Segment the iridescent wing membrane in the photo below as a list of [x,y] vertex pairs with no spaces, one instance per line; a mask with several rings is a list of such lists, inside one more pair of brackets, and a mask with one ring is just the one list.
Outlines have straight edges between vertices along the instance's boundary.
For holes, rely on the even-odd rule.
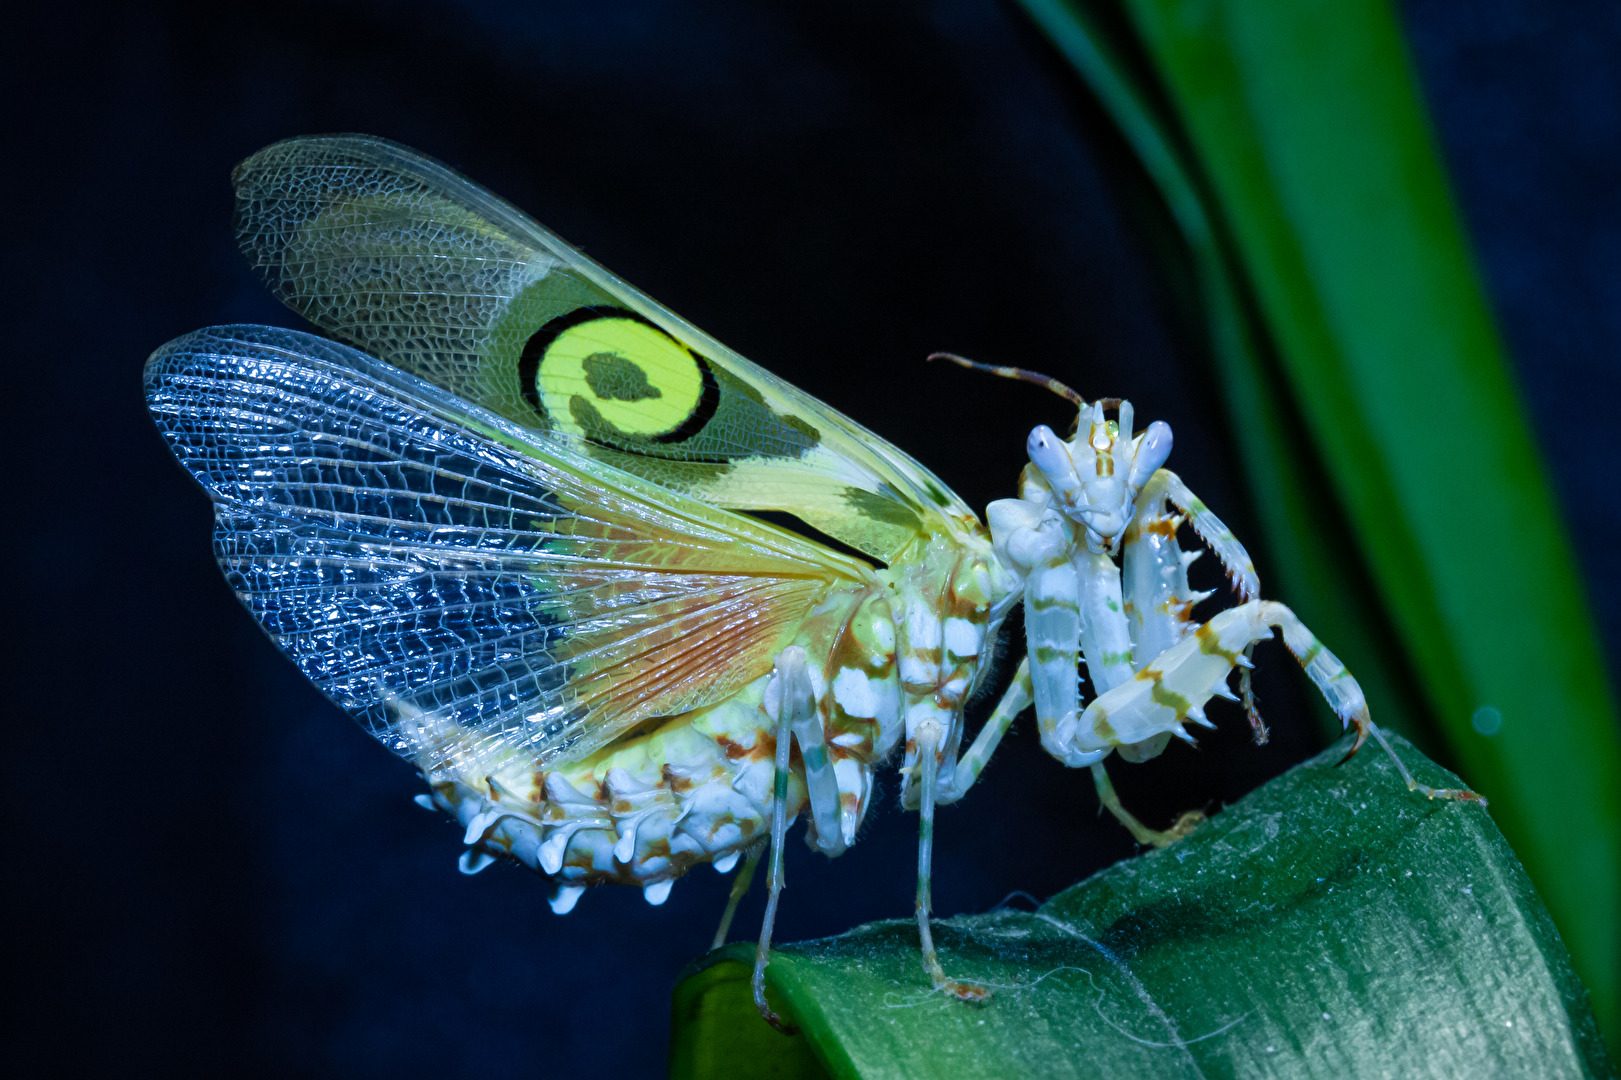
[[583,756],[639,723],[723,699],[770,669],[771,659],[829,588],[870,573],[862,564],[771,526],[697,502],[603,465],[348,347],[306,334],[263,327],[223,327],[192,333],[157,350],[145,369],[149,405],[164,439],[217,505],[216,555],[229,581],[260,623],[318,686],[397,752],[428,769],[472,767],[513,751],[540,763]]
[[719,507],[785,511],[876,559],[891,561],[927,534],[959,535],[977,522],[971,510],[916,461],[838,413],[722,346],[592,262],[518,211],[444,166],[398,145],[360,135],[299,138],[265,148],[238,167],[235,177],[239,242],[250,261],[285,302],[324,330],[552,441],[571,441],[585,455]]

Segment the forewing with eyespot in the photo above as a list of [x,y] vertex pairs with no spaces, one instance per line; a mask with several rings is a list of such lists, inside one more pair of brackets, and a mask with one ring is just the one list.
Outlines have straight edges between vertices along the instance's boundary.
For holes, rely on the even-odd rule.
[[723,699],[762,674],[827,589],[864,572],[860,564],[770,526],[693,501],[581,457],[352,349],[308,334],[261,327],[223,327],[189,334],[156,351],[145,369],[148,404],[167,443],[216,503],[215,554],[230,583],[257,620],[310,679],[396,752],[427,768],[475,769],[497,756],[523,754],[536,763],[580,758],[647,718],[671,715]]
[[517,210],[438,163],[395,144],[361,135],[294,139],[268,147],[241,164],[235,174],[238,236],[244,252],[281,299],[322,328],[515,423],[578,443],[583,453],[704,501],[729,508],[785,511],[878,559],[891,560],[922,535],[970,530],[977,519],[963,503],[916,461],[835,411],[730,351],[586,258]]

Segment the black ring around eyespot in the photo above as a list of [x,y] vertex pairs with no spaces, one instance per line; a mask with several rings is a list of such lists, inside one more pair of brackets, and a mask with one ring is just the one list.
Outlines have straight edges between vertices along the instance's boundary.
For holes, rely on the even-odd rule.
[[715,415],[719,404],[720,388],[707,358],[688,348],[689,354],[694,358],[702,378],[702,388],[698,401],[686,420],[672,431],[653,437],[653,441],[663,444],[674,444],[683,442],[701,432]]
[[540,362],[557,337],[573,327],[602,318],[629,318],[646,322],[633,312],[611,307],[588,306],[575,309],[551,320],[535,331],[525,343],[518,362],[518,376],[521,394],[538,416],[550,421],[540,398],[538,386],[538,373]]
[[559,336],[572,328],[601,319],[629,319],[643,324],[668,337],[692,356],[700,372],[703,386],[697,404],[682,425],[667,433],[651,437],[651,441],[666,444],[683,442],[700,432],[716,414],[719,402],[719,386],[707,358],[685,346],[650,320],[635,312],[611,306],[587,306],[572,310],[547,322],[526,341],[518,362],[518,376],[521,394],[538,416],[549,420],[538,389],[538,370],[546,353]]

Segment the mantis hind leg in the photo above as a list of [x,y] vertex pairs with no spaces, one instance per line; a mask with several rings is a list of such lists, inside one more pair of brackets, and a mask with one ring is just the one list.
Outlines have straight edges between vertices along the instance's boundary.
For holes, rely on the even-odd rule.
[[787,828],[787,799],[790,774],[790,757],[793,726],[809,718],[815,712],[816,700],[810,679],[805,649],[791,645],[776,657],[774,678],[767,688],[765,706],[776,725],[776,737],[770,860],[768,874],[768,900],[759,938],[751,983],[754,1001],[762,1017],[774,1027],[787,1033],[797,1030],[776,1015],[767,1002],[764,982],[770,954],[770,945],[780,894],[784,886],[783,863],[783,843]]
[[712,950],[722,947],[726,942],[731,925],[741,901],[748,891],[765,849],[764,844],[757,844],[748,850],[743,864],[734,877],[728,900],[711,946]]
[[918,875],[916,913],[920,937],[921,961],[935,989],[967,1002],[982,1003],[991,997],[990,990],[980,985],[952,980],[945,973],[937,955],[930,926],[933,827],[938,785],[939,762],[937,754],[943,732],[937,722],[930,720],[919,725],[917,738],[918,768],[921,775]]
[[1100,802],[1132,835],[1138,843],[1159,848],[1169,847],[1196,829],[1207,818],[1200,810],[1185,811],[1170,828],[1162,831],[1149,828],[1123,806],[1102,761],[1098,761],[1089,766]]

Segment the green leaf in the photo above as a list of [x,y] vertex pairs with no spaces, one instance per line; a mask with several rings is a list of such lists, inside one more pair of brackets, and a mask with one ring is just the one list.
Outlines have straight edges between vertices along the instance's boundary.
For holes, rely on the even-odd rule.
[[[1022,0],[1023,5],[1092,88],[1160,193],[1184,243],[1235,435],[1252,482],[1281,592],[1365,681],[1374,715],[1422,736],[1432,723],[1471,785],[1485,794],[1564,932],[1612,1039],[1621,1039],[1621,738],[1574,561],[1491,322],[1425,119],[1394,15],[1381,1]],[[1409,713],[1396,707],[1407,663],[1418,682]],[[1359,567],[1373,589],[1358,597]]]
[[[1336,769],[1343,745],[1287,773],[1225,810],[1178,845],[1123,862],[1056,896],[1034,913],[1009,911],[937,921],[936,935],[949,974],[990,984],[996,996],[979,1008],[931,994],[918,960],[916,925],[908,920],[870,924],[834,938],[788,946],[774,954],[768,979],[775,1003],[803,1032],[791,1038],[766,1027],[748,997],[749,946],[733,945],[706,957],[676,989],[670,1076],[684,1080],[727,1077],[1086,1077],[1527,1075],[1573,1077],[1612,1075],[1593,1019],[1560,939],[1514,855],[1484,808],[1431,801],[1405,791],[1390,762],[1372,748]],[[1420,781],[1453,786],[1453,777],[1396,740]]]

